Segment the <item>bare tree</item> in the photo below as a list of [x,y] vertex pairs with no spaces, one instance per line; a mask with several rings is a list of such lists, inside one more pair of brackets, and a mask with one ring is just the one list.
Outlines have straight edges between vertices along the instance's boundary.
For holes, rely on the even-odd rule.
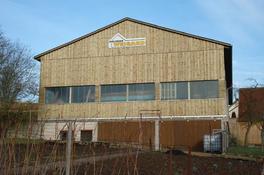
[[239,94],[239,114],[240,118],[239,120],[243,123],[246,130],[244,140],[245,147],[248,143],[248,135],[250,131],[251,127],[257,124],[260,128],[264,127],[264,121],[262,121],[262,119],[261,115],[263,115],[261,112],[263,111],[262,106],[264,103],[264,97],[260,95],[260,91],[259,87],[262,86],[256,80],[251,78],[252,79],[247,79],[253,82],[253,85],[249,88],[244,88],[240,89]]
[[37,81],[36,66],[35,62],[32,58],[29,50],[25,46],[20,43],[10,41],[0,30],[0,107],[1,111],[0,115],[0,120],[10,119],[7,113],[12,105],[16,102],[20,102],[22,100],[26,101],[31,100],[37,95],[38,89]]
[[244,90],[240,90],[239,101],[239,113],[240,119],[239,119],[243,124],[246,130],[244,140],[244,145],[247,146],[248,144],[248,135],[252,126],[253,126],[254,122],[254,109],[255,103],[254,99],[250,93],[246,93]]
[[263,84],[259,84],[256,80],[253,79],[256,85],[254,88],[258,88],[256,87],[258,86],[263,88],[255,89],[254,92],[255,90],[254,94],[251,95],[255,96],[255,100],[254,98],[255,104],[254,111],[251,112],[253,112],[255,117],[254,116],[253,124],[259,129],[261,133],[260,138],[261,136],[261,142],[262,152],[264,148],[264,107],[263,109],[264,102],[264,86]]
[[258,118],[256,119],[254,124],[255,124],[260,131],[261,133],[260,138],[261,136],[261,142],[262,152],[264,148],[264,113],[262,113],[262,115]]

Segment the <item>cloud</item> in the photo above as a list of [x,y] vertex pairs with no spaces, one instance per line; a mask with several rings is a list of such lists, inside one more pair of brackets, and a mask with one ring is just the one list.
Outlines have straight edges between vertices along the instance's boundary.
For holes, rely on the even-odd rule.
[[[45,8],[45,13],[40,10],[40,6],[36,6],[36,4],[30,3],[23,3],[19,1],[5,1],[0,8],[0,20],[3,24],[3,29],[7,36],[11,36],[13,40],[20,40],[27,45],[29,45],[33,51],[33,54],[36,54],[56,46],[60,44],[68,41],[78,36],[79,32],[80,31],[74,30],[77,25],[74,25],[77,20],[68,20],[71,22],[66,22],[63,20],[65,16],[55,15],[55,7],[49,8]],[[59,15],[59,8],[57,12]]]
[[239,41],[239,43],[248,44],[253,44],[257,38],[254,37],[254,31],[259,32],[263,31],[264,27],[263,8],[264,4],[263,1],[235,0],[228,0],[216,1],[206,0],[200,1],[202,0],[195,0],[198,5],[215,26],[216,26],[226,34],[230,36],[234,41]]
[[263,29],[264,20],[263,15],[263,11],[264,5],[263,1],[256,1],[250,0],[252,1],[246,0],[231,0],[233,3],[237,8],[240,15],[243,20],[241,21],[246,25],[254,25],[252,26],[257,28],[255,29]]
[[233,74],[234,76],[234,80],[233,85],[240,87],[245,87],[249,86],[251,82],[250,83],[247,79],[251,78],[256,79],[258,83],[263,84],[264,84],[264,73],[263,68],[260,67],[262,66],[257,66],[257,62],[256,64],[252,64],[248,63],[248,65],[245,65],[243,64],[239,66],[234,66],[234,70]]
[[264,74],[263,47],[264,47],[262,42],[264,38],[263,32],[264,30],[264,0],[221,0],[217,1],[205,0],[197,0],[195,1],[205,15],[205,19],[209,20],[210,23],[215,27],[210,30],[219,30],[223,36],[229,39],[233,46],[233,66],[234,84],[240,87],[244,87],[250,84],[246,79],[249,78],[253,78],[257,80],[262,84],[264,81]]

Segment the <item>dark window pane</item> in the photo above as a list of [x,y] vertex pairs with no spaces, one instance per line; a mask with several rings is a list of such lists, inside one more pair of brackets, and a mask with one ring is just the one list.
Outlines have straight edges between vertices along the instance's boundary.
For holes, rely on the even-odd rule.
[[72,99],[71,102],[74,103],[79,103],[94,102],[95,100],[95,86],[75,86],[77,87],[72,87],[72,97],[71,95]]
[[210,98],[217,98],[219,97],[218,93],[219,95],[218,91],[219,93],[218,85],[218,81],[206,81],[207,97]]
[[129,90],[128,99],[129,101],[133,101],[150,100],[154,100],[155,98],[155,87],[154,83],[148,83],[144,84],[130,84],[129,86]]
[[180,82],[176,83],[177,85],[177,94],[176,98],[179,99],[188,99],[188,83],[186,82]]
[[188,99],[188,82],[173,82],[169,83],[162,83],[161,86],[161,99],[164,100],[182,99]]
[[46,88],[45,97],[45,103],[48,104],[58,104],[69,103],[69,87],[54,87],[50,88]]
[[162,83],[161,86],[161,91],[162,91],[161,95],[161,99],[163,100],[167,100],[176,99],[176,83]]
[[102,85],[101,88],[101,100],[102,102],[119,101],[126,101],[126,85]]
[[196,81],[194,82],[190,82],[190,95],[191,99],[200,99],[205,98],[205,92],[206,94],[203,83],[202,81]]
[[217,98],[218,96],[218,81],[195,81],[190,83],[191,98],[194,99],[198,99],[213,98]]

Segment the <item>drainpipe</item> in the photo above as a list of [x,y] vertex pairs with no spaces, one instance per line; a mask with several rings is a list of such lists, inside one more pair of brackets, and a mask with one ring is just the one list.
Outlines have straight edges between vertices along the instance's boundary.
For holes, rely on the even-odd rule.
[[225,131],[223,133],[222,131],[222,152],[225,152],[228,147],[229,143],[229,133],[227,132],[226,131],[227,130],[225,122],[229,120],[229,90],[232,90],[233,89],[232,85],[230,88],[229,86],[226,90],[226,116],[223,120],[222,118],[221,125],[221,129]]

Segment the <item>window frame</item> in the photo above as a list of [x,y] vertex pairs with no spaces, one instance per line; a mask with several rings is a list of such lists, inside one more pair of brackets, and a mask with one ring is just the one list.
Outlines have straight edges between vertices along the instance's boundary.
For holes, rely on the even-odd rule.
[[[128,102],[143,101],[151,101],[156,100],[156,87],[154,82],[147,82],[145,83],[137,83],[121,84],[101,84],[99,89],[100,89],[99,101],[103,103],[117,103]],[[149,99],[145,100],[147,99],[137,100],[130,100],[129,97],[129,86],[132,85],[137,85],[140,84],[144,84],[142,85],[149,84],[153,84],[154,90],[154,97],[153,99]],[[110,85],[108,86],[115,85],[122,85],[126,86],[126,100],[118,101],[102,101],[102,88],[103,86],[107,86]]]
[[[201,80],[185,81],[172,81],[160,82],[160,88],[159,93],[160,91],[160,98],[158,98],[162,101],[166,101],[183,100],[188,100],[205,99],[216,99],[220,98],[219,89],[219,80],[215,79],[211,80]],[[217,82],[217,96],[215,97],[199,98],[192,98],[191,95],[191,83],[194,82],[207,82],[209,81],[213,81]],[[176,98],[172,99],[162,99],[162,84],[165,83],[180,83],[182,82],[186,82],[187,84],[188,93],[188,97],[185,99],[178,99],[177,96],[177,86],[176,86],[175,90],[176,88]]]
[[[100,87],[100,97],[99,95],[100,102],[104,103],[119,102],[127,102],[127,84],[101,84]],[[125,100],[121,100],[107,101],[103,101],[102,98],[102,87],[104,86],[125,86],[126,88],[125,92],[126,96],[125,94]]]
[[[69,86],[58,86],[54,87],[45,87],[44,97],[44,101],[46,102],[43,102],[47,105],[57,105],[70,104],[71,100],[70,102],[70,93],[71,89],[70,91],[71,87]],[[66,102],[63,101],[62,103],[58,103],[52,102],[47,103],[47,99],[48,89],[58,89],[60,88],[64,88],[69,89],[65,91],[68,93],[68,96],[64,98],[68,99],[67,100]],[[53,91],[52,93],[54,93]]]
[[[191,100],[202,99],[218,99],[219,97],[219,80],[194,80],[196,81],[191,81],[189,82],[190,86],[189,84],[190,94],[190,98]],[[217,86],[216,93],[217,93],[216,97],[208,97],[208,93],[206,97],[201,97],[203,98],[199,97],[201,98],[192,98],[192,93],[191,95],[192,91],[191,84],[193,82],[217,82]]]
[[[127,92],[128,90],[127,95],[127,101],[133,102],[138,101],[151,101],[156,100],[156,87],[154,82],[147,82],[145,83],[135,83],[127,84]],[[148,85],[146,84],[151,85],[153,85],[153,89],[154,87],[153,91],[153,93],[154,91],[153,96],[154,94],[153,99],[136,99],[132,100],[134,99],[130,100],[129,97],[129,86],[134,85]]]
[[[94,85],[81,85],[79,86],[71,86],[70,89],[70,103],[73,104],[77,104],[88,103],[92,103],[96,102],[96,86]],[[81,88],[79,87],[83,88],[84,87],[88,87],[95,88],[91,91],[94,92],[94,99],[93,101],[89,101],[89,99],[86,103],[86,101],[82,102],[74,102],[73,99],[74,98],[73,95],[74,90],[72,89],[77,88]]]
[[[160,98],[158,98],[162,101],[178,100],[188,100],[189,98],[189,81],[172,81],[170,82],[160,82]],[[162,84],[176,84],[175,89],[175,96],[176,94],[175,98],[165,99],[162,98]],[[177,88],[178,90],[177,86],[177,83],[187,83],[187,98],[177,98],[178,94],[177,96]]]

